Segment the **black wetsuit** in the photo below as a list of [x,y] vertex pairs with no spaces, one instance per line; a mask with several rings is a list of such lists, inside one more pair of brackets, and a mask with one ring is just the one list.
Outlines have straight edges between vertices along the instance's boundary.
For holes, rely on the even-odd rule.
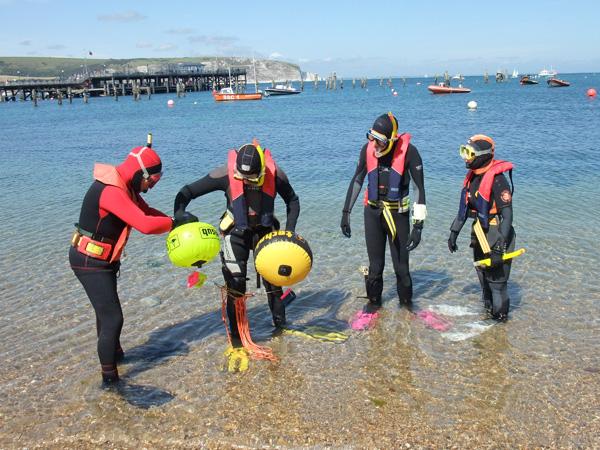
[[[484,229],[490,248],[501,238],[506,252],[514,252],[516,235],[512,224],[513,220],[512,197],[512,189],[505,175],[501,173],[494,176],[492,187],[491,197],[493,201],[489,219],[490,223],[488,229]],[[477,273],[482,290],[482,300],[486,308],[490,310],[495,319],[507,319],[510,303],[507,290],[507,284],[510,274],[512,259],[505,262],[497,266],[483,269],[477,267]],[[474,176],[470,183],[468,205],[470,212],[469,216],[474,217],[476,213],[474,200],[484,174]],[[489,257],[483,251],[472,227],[470,245],[473,249],[473,260],[477,261]],[[459,233],[466,220],[462,220],[457,216],[451,227],[451,232]]]
[[[365,236],[369,262],[369,273],[365,280],[367,295],[371,305],[377,307],[381,305],[381,296],[383,288],[383,273],[385,261],[385,252],[386,238],[389,242],[392,260],[397,281],[397,293],[401,303],[410,303],[412,299],[412,281],[409,270],[409,253],[406,247],[409,237],[410,229],[408,208],[401,208],[397,210],[392,210],[392,215],[397,231],[396,238],[392,241],[390,233],[385,221],[380,207],[365,205],[364,212]],[[416,147],[410,143],[405,158],[405,167],[402,177],[400,199],[407,197],[409,192],[410,179],[414,182],[415,192],[413,196],[417,204],[426,205],[424,185],[424,177],[421,157]],[[366,155],[367,143],[361,149],[357,167],[348,189],[344,206],[344,211],[350,212],[362,189],[363,182],[367,172]],[[379,185],[387,187],[390,169],[394,152],[393,150],[378,159]],[[386,188],[379,190],[379,200],[386,200]]]
[[[220,229],[224,236],[224,245],[221,253],[222,265],[222,270],[226,284],[229,290],[238,294],[246,293],[247,269],[247,263],[250,252],[264,235],[280,227],[276,219],[273,227],[265,227],[260,224],[261,207],[262,197],[261,188],[250,185],[244,185],[244,194],[248,207],[248,230],[241,230],[233,224],[225,230]],[[213,170],[206,176],[182,188],[177,195],[174,204],[175,218],[180,217],[191,200],[214,191],[224,191],[227,201],[227,211],[232,212],[231,192],[227,166],[224,165]],[[286,230],[294,231],[299,214],[300,208],[299,200],[283,170],[277,166],[275,184],[276,193],[280,195],[285,202],[287,211]],[[285,304],[280,299],[282,295],[282,289],[272,285],[263,279],[275,326],[280,327],[285,324]],[[231,333],[234,338],[239,337],[235,312],[235,297],[240,295],[228,295],[227,312],[229,320]]]

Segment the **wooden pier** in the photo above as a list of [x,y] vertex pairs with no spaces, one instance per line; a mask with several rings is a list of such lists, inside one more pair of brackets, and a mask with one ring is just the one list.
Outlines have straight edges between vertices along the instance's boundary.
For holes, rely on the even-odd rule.
[[101,96],[112,97],[116,100],[121,96],[133,96],[134,100],[139,100],[143,94],[150,98],[152,94],[161,93],[172,93],[180,97],[187,92],[198,91],[216,90],[231,85],[235,91],[244,91],[247,83],[246,68],[232,68],[211,71],[201,70],[185,70],[175,71],[167,70],[156,73],[105,73],[74,79],[62,80],[18,80],[4,83],[0,83],[0,102],[21,100],[25,101],[30,100],[37,106],[37,100],[56,99],[60,106],[64,98],[71,102],[75,98],[82,98],[86,104],[89,98]]

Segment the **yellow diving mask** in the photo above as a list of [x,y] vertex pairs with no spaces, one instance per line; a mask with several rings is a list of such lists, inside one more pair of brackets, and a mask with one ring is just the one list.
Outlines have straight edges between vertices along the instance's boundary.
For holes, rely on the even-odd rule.
[[493,151],[493,147],[485,150],[481,150],[476,144],[472,143],[468,143],[465,145],[461,145],[459,148],[459,155],[465,162],[469,162],[473,160],[477,157],[482,155],[491,154]]
[[[395,142],[396,142],[398,138],[397,136],[398,130],[397,121],[391,112],[388,112],[389,119],[392,124],[392,128],[391,138],[389,138],[383,134],[375,130],[371,129],[368,131],[366,136],[368,140],[375,143],[376,147],[375,152],[375,156],[379,158],[385,155],[391,151]],[[381,147],[384,150],[380,150]]]

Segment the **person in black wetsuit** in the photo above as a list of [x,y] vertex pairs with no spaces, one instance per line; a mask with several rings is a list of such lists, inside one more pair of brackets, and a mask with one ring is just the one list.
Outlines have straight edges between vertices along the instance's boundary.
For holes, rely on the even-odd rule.
[[72,239],[69,254],[70,265],[76,276],[83,286],[96,313],[97,345],[103,382],[108,384],[119,380],[116,363],[123,358],[124,354],[120,344],[120,335],[123,323],[123,316],[117,289],[117,279],[120,266],[120,257],[132,227],[145,234],[158,234],[168,232],[172,226],[172,219],[163,213],[148,206],[140,194],[154,187],[161,177],[162,163],[157,153],[148,146],[133,148],[123,163],[116,167],[97,163],[94,168],[94,181],[84,197],[78,223]]
[[[508,172],[512,181],[512,163],[494,159],[495,145],[493,139],[485,135],[475,135],[468,140],[467,144],[460,147],[460,154],[469,170],[464,180],[460,201],[459,211],[451,226],[448,247],[451,253],[457,250],[457,238],[468,217],[474,218],[470,245],[473,249],[474,262],[491,257],[491,267],[487,268],[477,267],[476,269],[482,290],[482,302],[496,320],[507,320],[510,303],[507,290],[507,285],[511,268],[511,259],[503,261],[504,253],[513,251],[515,247],[515,232],[513,227],[512,188],[504,174]],[[485,253],[481,245],[486,246],[485,242],[480,242],[475,231],[476,222],[480,223],[491,252]]]
[[[224,191],[227,201],[227,209],[221,220],[219,228],[224,237],[223,248],[221,254],[223,275],[228,289],[227,312],[232,337],[239,342],[239,336],[235,311],[235,298],[246,293],[247,263],[250,252],[264,235],[279,228],[279,223],[274,214],[274,201],[276,194],[280,195],[286,204],[287,216],[285,230],[294,232],[300,209],[299,199],[289,182],[285,173],[273,160],[268,149],[263,150],[256,141],[251,144],[246,144],[238,150],[230,150],[227,164],[214,169],[206,176],[181,188],[175,199],[174,206],[175,220],[179,223],[196,220],[195,216],[185,210],[191,200],[214,191]],[[286,322],[284,302],[281,300],[282,288],[273,286],[263,279],[274,324],[278,328],[283,327]]]
[[[367,134],[368,142],[362,146],[356,170],[348,189],[342,214],[341,227],[343,233],[346,237],[351,238],[350,215],[353,206],[361,190],[366,175],[368,184],[364,205],[364,218],[366,243],[369,261],[368,273],[365,278],[367,296],[369,300],[366,306],[366,311],[374,311],[382,305],[383,276],[386,238],[389,242],[397,284],[397,293],[401,304],[410,304],[413,296],[412,280],[409,271],[409,253],[419,245],[424,221],[426,217],[426,205],[422,159],[416,147],[410,143],[409,133],[398,134],[398,121],[391,112],[379,116]],[[409,185],[412,178],[415,190],[412,217],[412,232],[409,223]]]

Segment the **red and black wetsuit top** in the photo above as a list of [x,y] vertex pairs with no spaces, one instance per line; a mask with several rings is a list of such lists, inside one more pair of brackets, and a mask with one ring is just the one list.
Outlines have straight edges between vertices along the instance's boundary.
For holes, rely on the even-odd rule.
[[[131,228],[134,228],[145,234],[159,234],[169,231],[172,225],[172,219],[160,211],[148,206],[139,193],[141,182],[142,170],[138,160],[130,154],[122,164],[116,167],[101,164],[97,164],[94,170],[94,181],[85,196],[82,205],[78,225],[81,233],[89,236],[93,239],[111,244],[113,248],[110,260],[104,261],[79,253],[73,247],[70,253],[70,260],[72,268],[102,268],[118,262]],[[158,173],[161,169],[160,159],[154,151],[148,148],[140,155],[148,173]]]
[[[424,184],[423,163],[418,150],[412,143],[408,143],[406,149],[402,150],[402,159],[403,171],[400,170],[400,159],[395,150],[377,159],[377,170],[373,172],[371,184],[377,187],[377,193],[380,200],[390,200],[390,193],[388,187],[391,185],[399,187],[399,195],[394,193],[392,198],[401,200],[409,194],[410,180],[414,181],[414,195],[415,203],[426,204]],[[357,166],[348,188],[343,210],[350,212],[359,196],[365,178],[368,172],[367,158],[368,142],[361,147]],[[366,198],[375,197],[375,192],[367,189]],[[390,180],[390,172],[394,172],[393,180]],[[379,186],[382,186],[385,192],[379,192]],[[399,185],[397,175],[401,175]],[[396,158],[396,166],[394,166],[394,158]]]
[[513,164],[507,161],[498,160],[494,160],[483,170],[469,170],[463,182],[463,188],[461,194],[458,217],[463,222],[466,220],[469,210],[477,215],[484,229],[488,229],[490,216],[497,214],[500,209],[512,205],[512,189],[503,173],[508,172],[512,175]]
[[[295,229],[300,209],[299,199],[291,185],[285,171],[274,163],[274,194],[270,186],[268,194],[263,193],[263,188],[243,184],[244,209],[247,210],[246,226],[252,229],[262,226],[262,218],[269,219],[268,210],[272,211],[272,206],[268,205],[267,216],[263,216],[263,208],[265,204],[265,195],[273,199],[275,192],[283,199],[286,205],[286,230],[294,231]],[[238,219],[234,212],[234,194],[231,187],[228,166],[227,164],[214,169],[206,176],[181,188],[174,201],[174,211],[175,215],[183,213],[191,200],[214,191],[224,191],[227,199],[227,208],[234,216],[237,224]]]

